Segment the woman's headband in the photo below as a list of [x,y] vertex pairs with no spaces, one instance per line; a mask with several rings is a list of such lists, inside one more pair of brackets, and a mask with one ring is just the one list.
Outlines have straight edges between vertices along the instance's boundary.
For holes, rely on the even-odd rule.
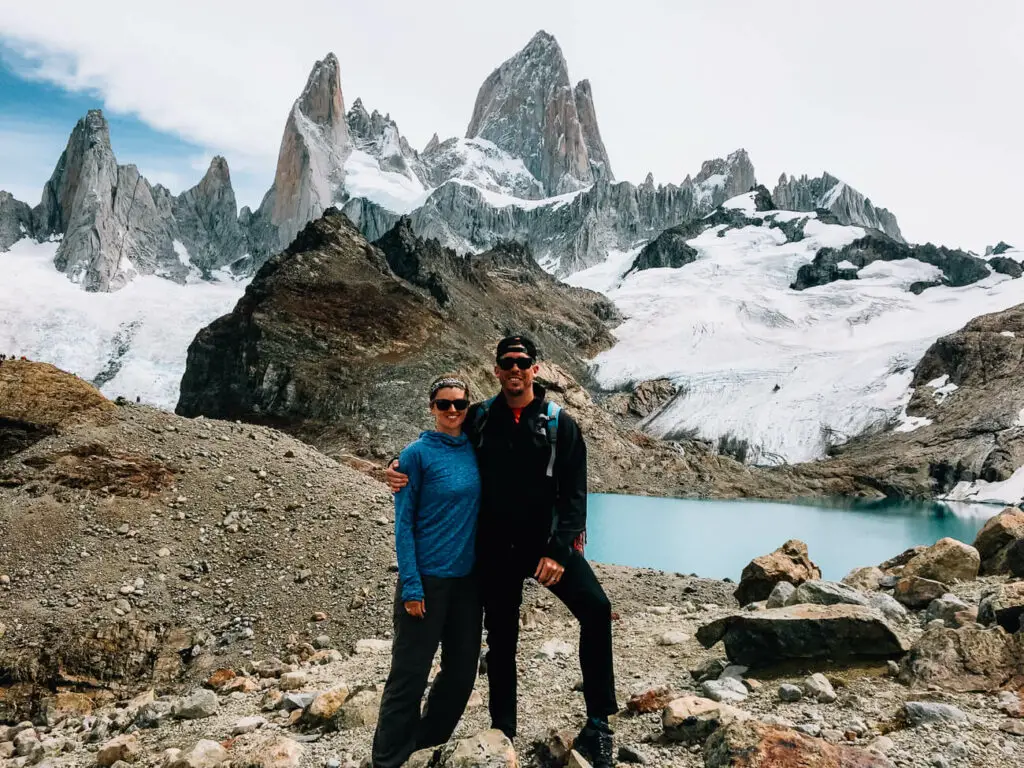
[[432,401],[437,392],[441,389],[449,387],[459,388],[468,393],[469,389],[468,385],[460,379],[452,377],[447,378],[443,378],[435,382],[431,387],[429,395]]

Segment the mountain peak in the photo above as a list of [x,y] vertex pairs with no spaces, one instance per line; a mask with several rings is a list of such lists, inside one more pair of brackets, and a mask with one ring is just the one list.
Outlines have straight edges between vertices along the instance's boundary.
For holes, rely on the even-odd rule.
[[344,125],[345,110],[340,81],[340,65],[334,53],[328,53],[324,59],[316,62],[311,71],[302,94],[298,101],[298,107],[303,114],[317,124],[334,127]]
[[534,35],[524,48],[493,71],[481,86],[465,137],[487,139],[515,157],[519,157],[550,195],[579,189],[601,177],[611,178],[610,164],[599,132],[589,81],[581,81],[574,90],[570,83],[567,64],[555,38],[543,30]]
[[895,215],[886,209],[875,206],[860,192],[826,171],[816,178],[810,178],[806,175],[787,177],[783,173],[771,197],[780,209],[799,211],[812,211],[820,208],[831,211],[841,223],[876,229],[901,242],[903,238]]

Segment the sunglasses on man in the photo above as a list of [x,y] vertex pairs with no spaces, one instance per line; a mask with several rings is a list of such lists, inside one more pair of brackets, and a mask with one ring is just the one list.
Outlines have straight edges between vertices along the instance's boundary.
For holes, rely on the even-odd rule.
[[505,371],[510,371],[513,367],[517,367],[521,370],[526,370],[530,368],[534,365],[534,359],[531,357],[503,357],[498,362],[498,366]]
[[450,410],[453,405],[455,410],[460,412],[466,410],[471,402],[467,399],[455,399],[437,398],[432,402],[440,411],[444,412]]

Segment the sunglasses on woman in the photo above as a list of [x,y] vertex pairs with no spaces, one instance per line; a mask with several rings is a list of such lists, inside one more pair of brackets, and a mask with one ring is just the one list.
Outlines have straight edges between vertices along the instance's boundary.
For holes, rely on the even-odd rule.
[[503,357],[498,362],[499,367],[503,370],[507,371],[511,370],[514,366],[522,370],[526,370],[534,365],[534,359],[531,357]]
[[453,405],[456,411],[463,411],[467,409],[470,403],[469,399],[453,399],[437,398],[432,402],[441,412],[448,411]]

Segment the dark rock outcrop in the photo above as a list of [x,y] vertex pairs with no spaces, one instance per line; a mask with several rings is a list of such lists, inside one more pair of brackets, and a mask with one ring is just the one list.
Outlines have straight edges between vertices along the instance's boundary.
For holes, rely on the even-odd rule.
[[1007,275],[1013,278],[1020,278],[1024,273],[1024,268],[1021,263],[1012,258],[999,256],[988,259],[988,263],[995,272]]
[[693,237],[692,227],[684,225],[667,229],[646,245],[637,256],[627,274],[637,271],[655,268],[678,268],[695,261],[698,257],[698,252],[686,242]]
[[[911,246],[876,232],[867,235],[839,249],[823,248],[816,254],[812,263],[801,266],[791,289],[800,290],[821,285],[840,279],[856,279],[858,270],[876,261],[893,261],[905,259],[915,259],[939,268],[944,274],[940,284],[957,287],[971,284],[989,276],[990,272],[984,260],[964,252],[928,244]],[[844,261],[852,263],[856,269],[838,267]]]
[[17,200],[8,192],[0,190],[0,252],[5,252],[16,242],[24,237],[28,237],[34,234],[32,211],[27,204]]
[[536,34],[522,50],[495,70],[481,86],[466,134],[467,138],[479,137],[490,140],[514,156],[522,158],[530,172],[541,181],[549,194],[555,195],[581,188],[598,178],[613,178],[597,125],[589,83],[580,83],[574,92],[569,79],[567,63],[555,38],[542,30]]
[[783,173],[771,197],[780,209],[799,211],[813,211],[819,209],[828,209],[842,224],[862,226],[880,231],[899,242],[904,241],[894,214],[886,209],[876,207],[859,192],[827,173],[811,179],[806,176],[789,178]]
[[[304,229],[289,248],[263,265],[234,311],[200,332],[190,348],[177,411],[184,415],[203,414],[270,422],[314,438],[336,430],[347,443],[399,448],[418,433],[427,384],[441,370],[460,370],[482,389],[490,387],[493,343],[511,326],[532,332],[548,358],[558,360],[581,376],[585,374],[584,356],[610,344],[610,335],[590,306],[608,301],[597,294],[564,286],[542,271],[525,248],[509,244],[467,259],[413,236],[406,219],[377,246],[367,242],[343,215],[333,210]],[[376,424],[373,436],[365,432],[367,424]]]

